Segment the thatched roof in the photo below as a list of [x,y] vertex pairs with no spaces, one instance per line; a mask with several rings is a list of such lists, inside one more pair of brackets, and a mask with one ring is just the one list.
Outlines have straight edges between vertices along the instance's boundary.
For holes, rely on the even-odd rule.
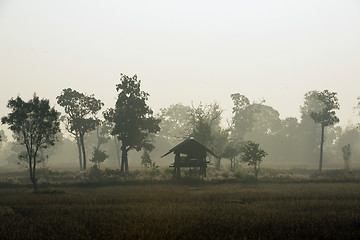
[[200,154],[206,154],[206,152],[210,153],[212,155],[217,158],[219,158],[219,157],[206,147],[201,144],[194,139],[192,138],[188,138],[171,149],[165,154],[162,156],[161,157],[167,156],[169,154],[173,152],[176,153],[182,153],[190,155],[193,154],[197,155]]

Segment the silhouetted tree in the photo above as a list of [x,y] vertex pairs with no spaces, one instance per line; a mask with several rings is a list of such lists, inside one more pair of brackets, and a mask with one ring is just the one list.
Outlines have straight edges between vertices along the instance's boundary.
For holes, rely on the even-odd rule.
[[319,165],[319,171],[322,172],[323,153],[324,137],[324,133],[325,127],[334,125],[339,122],[339,118],[334,114],[336,114],[334,110],[339,109],[339,105],[337,96],[337,92],[329,92],[327,89],[321,92],[317,91],[311,91],[305,94],[305,99],[310,98],[317,100],[318,101],[307,101],[310,102],[318,103],[314,106],[310,107],[311,111],[310,112],[310,116],[314,121],[316,123],[320,124],[321,128],[320,156]]
[[121,160],[121,172],[128,172],[128,152],[132,149],[139,151],[143,148],[151,151],[153,147],[148,136],[152,133],[157,133],[160,129],[159,124],[160,120],[153,118],[153,112],[146,103],[150,94],[140,90],[141,81],[137,79],[137,74],[132,77],[121,74],[120,83],[116,85],[116,90],[119,92],[117,101],[114,109],[109,109],[109,110],[106,116],[106,120],[114,122],[114,127],[111,134],[117,137],[121,144],[122,157]]
[[242,152],[241,161],[249,165],[254,167],[254,171],[256,179],[258,178],[258,175],[260,167],[260,163],[262,162],[262,158],[266,156],[267,154],[264,150],[259,147],[259,144],[252,141],[249,141],[245,142]]
[[90,131],[94,130],[99,123],[99,121],[96,117],[96,114],[99,112],[103,105],[103,103],[92,95],[88,96],[84,94],[71,89],[72,88],[68,88],[63,90],[61,94],[57,98],[57,103],[64,108],[66,114],[63,121],[68,132],[76,139],[78,148],[79,156],[80,170],[86,170],[86,156],[84,138],[85,134]]
[[26,153],[21,156],[27,158],[30,174],[30,180],[36,188],[36,163],[37,165],[40,151],[54,145],[56,140],[56,134],[60,131],[59,124],[60,126],[59,119],[60,113],[53,108],[50,107],[49,100],[43,99],[40,100],[39,97],[34,94],[33,98],[27,102],[24,102],[19,96],[15,99],[10,99],[8,102],[7,107],[11,109],[11,113],[1,119],[3,124],[7,124],[11,127],[8,128],[13,131],[15,139],[22,145],[25,145],[26,149]]

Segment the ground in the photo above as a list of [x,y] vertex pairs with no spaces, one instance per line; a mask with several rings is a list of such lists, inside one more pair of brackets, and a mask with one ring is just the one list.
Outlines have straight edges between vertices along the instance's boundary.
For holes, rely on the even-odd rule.
[[280,184],[268,183],[196,184],[157,183],[155,184],[145,184],[95,187],[90,185],[84,188],[72,187],[62,187],[40,188],[35,192],[29,187],[12,187],[0,189],[0,239],[357,239],[360,234],[360,189],[358,183],[296,183]]

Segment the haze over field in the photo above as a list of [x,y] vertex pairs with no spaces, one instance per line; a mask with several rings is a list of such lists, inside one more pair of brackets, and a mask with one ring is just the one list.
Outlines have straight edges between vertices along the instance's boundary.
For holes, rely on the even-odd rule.
[[176,3],[162,0],[152,1],[31,1],[20,1],[1,0],[0,5],[0,77],[2,84],[0,99],[0,115],[4,116],[8,111],[6,104],[9,99],[18,95],[28,100],[35,91],[40,97],[49,98],[55,106],[55,96],[59,95],[62,89],[69,87],[95,96],[105,102],[105,108],[113,107],[116,97],[115,85],[119,80],[119,73],[130,75],[137,74],[142,81],[142,88],[150,94],[149,104],[156,112],[172,103],[188,104],[202,102],[207,103],[218,102],[225,110],[224,114],[230,118],[232,105],[230,94],[238,92],[254,100],[264,98],[267,104],[280,112],[282,118],[290,116],[300,117],[299,107],[304,101],[304,95],[307,91],[328,89],[337,92],[341,108],[338,112],[342,127],[350,121],[358,122],[353,111],[359,93],[360,67],[360,2],[355,0],[343,1],[281,1],[277,0],[269,1],[183,1]]

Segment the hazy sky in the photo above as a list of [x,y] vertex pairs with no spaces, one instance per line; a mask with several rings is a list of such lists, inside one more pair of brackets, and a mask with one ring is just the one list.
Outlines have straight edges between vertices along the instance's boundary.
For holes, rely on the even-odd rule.
[[230,94],[237,92],[245,95],[251,100],[265,99],[267,104],[279,111],[282,119],[289,116],[299,117],[299,108],[307,91],[328,89],[338,93],[341,109],[338,113],[343,126],[351,119],[358,121],[353,110],[360,92],[360,0],[301,0],[193,1],[184,0],[180,1],[159,0],[153,1],[116,1],[64,0],[58,1],[36,0],[0,0],[0,79],[1,83],[0,106],[0,117],[8,113],[6,106],[8,100],[19,95],[27,101],[35,91],[41,98],[49,98],[54,106],[62,89],[70,87],[79,91],[91,94],[104,101],[107,107],[113,107],[116,96],[115,86],[118,82],[120,72],[129,75],[137,74],[142,81],[142,89],[150,94],[149,103],[156,113],[161,108],[180,102],[184,104],[217,102],[225,109],[225,116],[230,118],[232,105]]

